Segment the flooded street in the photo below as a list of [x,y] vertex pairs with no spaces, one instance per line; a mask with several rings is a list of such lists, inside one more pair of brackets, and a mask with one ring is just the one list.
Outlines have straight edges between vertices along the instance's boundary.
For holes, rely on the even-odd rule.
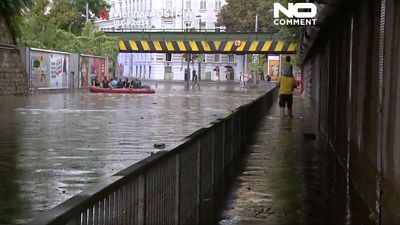
[[223,85],[205,84],[198,90],[185,91],[182,84],[159,84],[155,95],[103,94],[92,94],[87,91],[80,91],[72,93],[43,94],[26,97],[1,97],[0,126],[0,224],[20,224],[25,223],[40,211],[51,208],[87,188],[100,179],[113,174],[141,160],[157,150],[153,148],[155,143],[165,143],[167,147],[186,136],[243,104],[248,102],[263,93],[255,90],[240,90],[237,85],[229,84]]

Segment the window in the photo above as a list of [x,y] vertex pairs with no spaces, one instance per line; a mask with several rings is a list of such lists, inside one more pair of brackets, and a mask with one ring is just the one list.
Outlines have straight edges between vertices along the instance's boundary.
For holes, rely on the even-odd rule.
[[166,9],[172,9],[172,0],[166,0]]
[[166,53],[166,61],[171,62],[172,60],[172,54],[170,53]]
[[228,57],[228,62],[230,63],[234,63],[235,61],[235,55],[233,54],[229,54]]
[[221,8],[221,0],[215,0],[215,10],[220,10]]
[[201,0],[200,3],[200,10],[206,10],[206,0]]
[[157,54],[156,56],[156,60],[159,61],[163,61],[164,59],[164,58],[162,54]]
[[203,20],[200,24],[200,30],[205,30],[206,28],[206,22],[203,22]]
[[215,54],[214,57],[214,62],[220,62],[220,54]]
[[186,3],[185,8],[187,9],[191,9],[191,0],[186,0]]

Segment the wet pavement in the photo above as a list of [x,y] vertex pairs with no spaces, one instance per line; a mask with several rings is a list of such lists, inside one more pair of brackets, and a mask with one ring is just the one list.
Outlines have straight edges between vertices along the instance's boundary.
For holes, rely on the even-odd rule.
[[316,146],[316,142],[309,133],[310,124],[312,124],[310,115],[304,105],[301,97],[295,97],[294,118],[280,118],[277,103],[273,105],[268,114],[262,119],[257,130],[253,133],[251,142],[248,144],[239,175],[235,178],[233,186],[229,194],[226,206],[222,213],[219,225],[349,225],[376,224],[369,218],[374,218],[363,203],[346,175],[337,163],[333,154],[320,149]]
[[[0,97],[1,106],[0,115],[0,224],[23,224],[39,212],[53,207],[92,185],[100,179],[113,174],[152,154],[154,143],[165,143],[167,147],[239,106],[248,102],[270,89],[271,85],[264,84],[260,90],[250,89],[239,89],[239,84],[218,84],[214,83],[202,84],[200,89],[186,91],[182,83],[157,83],[156,94],[152,95],[106,94],[92,94],[87,91],[77,91],[73,93],[41,94],[28,97]],[[150,83],[154,87],[156,83]]]

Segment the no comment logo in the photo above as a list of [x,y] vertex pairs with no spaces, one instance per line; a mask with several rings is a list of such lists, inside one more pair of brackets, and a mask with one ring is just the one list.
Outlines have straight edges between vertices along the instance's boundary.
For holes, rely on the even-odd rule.
[[[302,25],[300,26],[309,25],[315,25],[316,21],[317,8],[315,4],[311,3],[288,3],[288,7],[285,7],[279,3],[274,3],[274,21],[273,21],[275,25]],[[286,19],[280,18],[280,13],[284,14],[287,18]]]

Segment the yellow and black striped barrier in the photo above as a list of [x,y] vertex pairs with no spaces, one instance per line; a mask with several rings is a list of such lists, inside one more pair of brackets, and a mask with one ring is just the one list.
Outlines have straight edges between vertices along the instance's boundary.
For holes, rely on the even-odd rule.
[[245,41],[237,40],[221,41],[217,40],[211,41],[174,41],[154,40],[150,41],[144,40],[139,41],[135,40],[119,40],[119,46],[120,52],[154,53],[212,53],[231,54],[263,53],[290,54],[295,53],[297,44],[278,40],[257,40]]

